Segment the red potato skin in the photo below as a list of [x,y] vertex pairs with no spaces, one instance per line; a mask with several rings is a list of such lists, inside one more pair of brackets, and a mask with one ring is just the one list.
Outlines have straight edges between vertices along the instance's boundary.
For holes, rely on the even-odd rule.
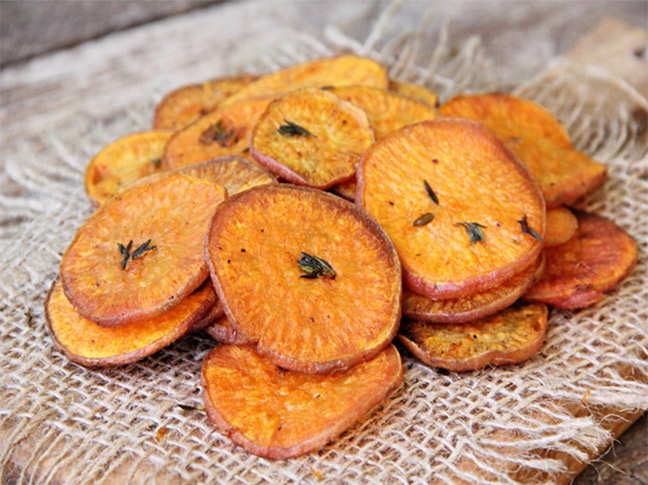
[[368,414],[401,386],[403,378],[403,367],[401,362],[399,376],[394,381],[394,385],[381,394],[366,402],[362,408],[356,414],[348,415],[340,421],[328,432],[289,448],[267,447],[259,445],[249,440],[226,421],[213,406],[209,397],[207,389],[207,383],[203,369],[201,373],[201,384],[205,410],[208,416],[226,436],[249,452],[257,456],[273,459],[287,459],[303,455],[321,448],[334,439],[364,416]]

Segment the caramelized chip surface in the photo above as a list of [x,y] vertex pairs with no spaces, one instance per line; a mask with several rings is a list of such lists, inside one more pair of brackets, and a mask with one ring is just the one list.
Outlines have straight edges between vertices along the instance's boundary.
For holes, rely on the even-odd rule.
[[379,140],[365,154],[358,173],[359,184],[356,202],[367,210],[389,234],[397,249],[403,266],[405,284],[417,293],[434,298],[457,298],[490,288],[508,279],[536,260],[543,246],[541,241],[528,232],[524,233],[522,222],[540,238],[545,234],[545,208],[541,193],[527,172],[494,135],[481,124],[469,120],[445,119],[410,125]]
[[225,199],[227,191],[222,187],[179,174],[150,184],[140,184],[112,198],[92,215],[79,230],[63,257],[60,270],[65,293],[77,310],[82,316],[105,326],[116,326],[162,314],[180,302],[203,282],[208,273],[204,255],[204,242],[209,222],[217,205]]
[[156,107],[153,122],[153,128],[157,130],[164,130],[177,131],[187,126],[209,112],[215,110],[221,102],[254,80],[255,76],[244,74],[239,76],[227,77],[195,85],[183,86],[167,94]]
[[260,115],[270,102],[270,98],[263,99],[247,100],[217,110],[207,114],[173,135],[169,140],[165,149],[162,161],[163,168],[168,170],[228,155],[245,155],[249,146],[250,134]]
[[286,95],[271,103],[261,116],[252,133],[251,146],[251,153],[256,160],[284,178],[294,183],[325,189],[339,182],[353,177],[362,154],[374,141],[373,132],[366,115],[362,109],[342,100],[332,93],[318,89],[303,89]]
[[545,274],[541,279],[523,298],[528,301],[543,302],[559,308],[570,309],[586,307],[603,299],[602,293],[610,290],[629,274],[636,264],[638,253],[636,242],[626,232],[604,217],[577,211],[578,227],[577,233],[564,244],[547,248],[545,252],[547,261]]
[[562,244],[568,241],[576,232],[578,228],[578,221],[575,215],[566,207],[562,206],[555,209],[548,210],[546,214],[546,231],[544,240],[546,246],[554,246]]
[[219,345],[207,357],[203,365],[202,376],[203,395],[208,415],[224,433],[253,454],[274,459],[294,457],[319,449],[364,416],[401,385],[403,373],[401,359],[394,346],[390,345],[373,359],[357,365],[346,371],[329,375],[311,375],[293,372],[278,367],[249,348],[223,345]]
[[205,330],[211,337],[223,344],[238,345],[245,345],[253,343],[249,337],[240,330],[235,329],[229,321],[226,316],[223,316],[216,321],[206,327]]
[[157,172],[161,169],[161,160],[164,149],[172,133],[164,131],[151,131],[131,134],[117,140],[103,148],[90,162],[85,171],[85,190],[93,205],[100,206],[107,199],[132,182],[141,178]]
[[539,350],[543,343],[546,330],[548,310],[544,304],[529,304],[512,306],[488,317],[470,323],[452,324],[431,323],[403,321],[398,338],[417,358],[427,365],[455,371],[475,370],[490,365],[502,365],[521,362],[528,359]]
[[577,199],[598,186],[605,180],[607,173],[606,167],[575,149],[562,125],[545,109],[531,102],[506,94],[460,95],[450,100],[440,108],[443,115],[473,119],[482,122],[497,135],[516,156],[523,162],[537,182],[544,195],[548,208],[556,208],[562,204],[569,205]]
[[388,79],[386,69],[371,59],[352,56],[339,56],[341,57],[319,59],[291,66],[286,68],[263,76],[242,89],[225,101],[226,104],[232,104],[245,99],[277,95],[302,88],[316,88],[328,86],[355,85],[361,85],[372,86],[385,89],[388,84]]
[[[259,351],[284,368],[311,373],[323,373],[344,369],[374,356],[389,343],[397,331],[400,314],[401,280],[400,264],[395,249],[382,229],[362,211],[345,200],[317,190],[282,184],[252,188],[234,196],[216,210],[206,246],[212,278],[229,320],[255,342]],[[303,253],[330,265],[333,274],[320,263],[299,261],[306,257]]]
[[438,107],[439,103],[438,94],[422,86],[407,82],[390,80],[388,89],[400,95],[407,96],[423,101],[431,107]]
[[57,348],[72,361],[88,367],[97,367],[121,365],[134,362],[154,353],[175,341],[192,329],[194,324],[215,304],[216,298],[212,285],[207,285],[188,296],[174,308],[156,317],[115,328],[105,328],[80,316],[66,297],[59,278],[53,284],[46,301],[45,308],[48,328]]
[[524,270],[497,286],[469,296],[459,298],[443,300],[433,300],[406,289],[404,291],[403,314],[410,319],[426,322],[451,323],[460,323],[472,321],[492,314],[513,304],[539,280],[544,271],[545,263],[543,255],[538,260]]
[[341,99],[349,102],[359,107],[365,112],[374,131],[374,135],[377,140],[389,133],[409,124],[437,118],[437,111],[428,105],[413,98],[404,96],[385,90],[364,86],[342,86],[328,89]]

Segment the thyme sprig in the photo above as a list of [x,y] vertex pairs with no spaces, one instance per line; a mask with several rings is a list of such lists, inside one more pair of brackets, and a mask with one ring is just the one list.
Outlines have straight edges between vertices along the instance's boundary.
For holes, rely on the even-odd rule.
[[465,231],[470,237],[470,245],[480,242],[485,243],[485,238],[482,229],[488,227],[476,222],[460,222],[455,224],[458,228],[459,226],[463,227]]
[[531,228],[528,224],[527,215],[525,214],[522,219],[517,221],[520,224],[522,233],[531,235],[534,238],[541,242],[543,241],[543,240],[535,230]]
[[284,119],[285,124],[280,126],[277,131],[282,135],[286,137],[301,136],[315,136],[306,129],[300,126],[293,122]]
[[328,262],[316,256],[314,256],[302,251],[301,253],[302,257],[297,262],[299,269],[306,274],[300,275],[301,278],[314,279],[323,276],[327,276],[334,280],[336,276],[336,273]]
[[157,249],[157,246],[150,246],[151,240],[152,239],[148,239],[147,241],[139,246],[131,253],[131,249],[133,245],[133,241],[131,239],[125,247],[122,243],[118,243],[118,248],[120,253],[123,257],[121,264],[121,268],[125,270],[129,260],[131,259],[134,260],[139,258],[143,256],[146,252]]

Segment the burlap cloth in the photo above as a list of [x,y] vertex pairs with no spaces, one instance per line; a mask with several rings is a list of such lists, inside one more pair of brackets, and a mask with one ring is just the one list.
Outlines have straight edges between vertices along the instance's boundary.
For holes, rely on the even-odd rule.
[[439,91],[443,100],[460,91],[509,90],[549,107],[565,124],[578,147],[609,166],[609,182],[579,205],[609,217],[637,239],[641,253],[636,270],[600,304],[579,312],[552,311],[546,341],[540,352],[524,364],[458,374],[439,372],[421,365],[405,353],[405,385],[380,407],[319,452],[288,461],[271,461],[250,455],[224,437],[201,411],[184,410],[177,405],[201,406],[199,374],[203,358],[215,344],[210,338],[196,334],[138,363],[110,370],[90,371],[69,362],[55,350],[44,326],[43,303],[63,252],[91,210],[81,183],[86,163],[99,148],[122,134],[147,128],[159,92],[126,107],[116,116],[100,119],[82,115],[64,126],[49,129],[35,138],[15,142],[5,158],[1,181],[0,268],[0,466],[2,479],[39,483],[99,483],[312,482],[403,483],[416,482],[473,483],[552,482],[567,470],[568,460],[583,461],[612,442],[609,430],[617,415],[648,408],[648,280],[646,271],[648,243],[648,213],[647,102],[630,87],[605,72],[559,62],[522,84],[512,85],[499,78],[475,37],[450,47],[445,29],[432,42],[419,32],[395,33],[388,8],[362,41],[330,26],[320,40],[299,33],[299,42],[275,44],[241,62],[241,68],[264,71],[308,58],[348,51],[371,56],[389,66],[392,77],[421,83]]

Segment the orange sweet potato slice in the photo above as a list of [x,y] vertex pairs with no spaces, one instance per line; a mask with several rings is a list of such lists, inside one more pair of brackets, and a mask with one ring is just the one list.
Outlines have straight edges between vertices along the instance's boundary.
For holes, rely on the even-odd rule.
[[422,86],[407,82],[393,80],[389,80],[389,90],[398,94],[421,100],[430,106],[438,108],[439,106],[439,101],[438,94]]
[[176,305],[197,288],[206,278],[208,271],[204,258],[204,242],[209,222],[217,205],[225,199],[227,191],[222,187],[179,174],[154,183],[138,185],[111,198],[88,219],[78,231],[73,241],[62,258],[60,272],[65,293],[80,315],[104,326],[116,326],[159,315]]
[[359,183],[356,202],[367,210],[389,234],[397,249],[403,266],[404,282],[413,292],[437,299],[458,298],[491,288],[507,280],[537,259],[543,247],[541,240],[545,229],[545,210],[543,198],[536,184],[519,162],[487,128],[473,121],[457,119],[442,119],[411,125],[388,135],[374,144],[365,154],[357,175]]
[[455,299],[441,300],[433,300],[404,289],[403,314],[410,319],[426,322],[447,323],[462,323],[471,321],[491,315],[513,304],[537,282],[543,274],[545,265],[544,256],[541,256],[538,260],[524,270],[497,286],[469,296]]
[[495,132],[525,165],[536,180],[545,197],[547,208],[555,208],[563,204],[568,205],[603,183],[607,176],[606,167],[575,149],[562,125],[545,109],[531,102],[506,94],[489,94],[485,95],[460,95],[450,100],[440,108],[444,116],[454,116],[478,120]]
[[45,312],[48,328],[56,347],[72,361],[87,367],[101,367],[121,365],[137,361],[156,352],[182,337],[191,330],[196,322],[215,304],[216,296],[212,286],[207,285],[188,296],[173,308],[159,316],[114,328],[105,328],[80,316],[64,294],[59,278],[52,285],[45,304]]
[[241,331],[234,328],[225,315],[223,316],[211,324],[205,327],[205,331],[216,340],[223,344],[238,345],[247,345],[253,343],[250,338]]
[[576,217],[567,207],[561,206],[554,209],[548,210],[546,214],[546,231],[544,239],[546,247],[559,245],[568,241],[576,232],[578,228],[578,222]]
[[131,182],[159,171],[164,148],[172,133],[164,131],[151,131],[131,134],[117,140],[103,148],[89,163],[85,172],[85,190],[93,205],[100,206],[106,200]]
[[281,70],[263,76],[243,88],[226,100],[224,104],[232,104],[245,99],[280,95],[287,92],[304,88],[315,88],[329,86],[354,85],[364,85],[386,89],[388,84],[387,72],[384,67],[371,59],[353,56],[339,56],[341,57],[319,59],[291,66]]
[[261,357],[248,347],[219,345],[207,357],[204,363],[201,378],[206,412],[212,421],[235,442],[255,455],[275,459],[290,458],[320,449],[376,407],[401,385],[403,374],[401,359],[394,346],[390,345],[373,359],[353,367],[346,371],[329,375],[312,375],[288,371]]
[[177,131],[189,125],[202,116],[218,108],[219,104],[224,100],[257,78],[247,74],[237,76],[227,77],[195,85],[183,86],[167,94],[156,107],[153,122],[153,128],[157,130],[164,130]]
[[284,184],[273,184],[254,188],[234,196],[216,210],[208,235],[206,250],[212,279],[232,326],[249,336],[260,352],[284,368],[309,373],[325,373],[344,369],[374,356],[388,344],[396,333],[400,317],[401,271],[396,251],[382,228],[363,211],[345,200],[318,190]]
[[562,245],[550,247],[545,250],[547,261],[544,277],[523,297],[526,301],[547,303],[558,308],[569,309],[581,308],[595,303],[603,299],[603,294],[611,289],[630,273],[636,264],[638,252],[636,243],[631,236],[608,219],[592,214],[577,211],[578,229],[575,235]]
[[168,170],[228,155],[246,155],[249,145],[250,134],[261,113],[265,110],[271,98],[244,101],[219,109],[200,118],[190,125],[174,134],[167,143],[162,160],[162,167]]
[[541,348],[545,336],[548,312],[545,304],[528,304],[526,305],[514,305],[495,314],[470,323],[454,324],[429,323],[410,321],[404,321],[399,332],[398,339],[404,345],[420,360],[428,366],[442,368],[456,372],[480,369],[488,365],[501,365],[524,362]]
[[255,160],[287,180],[297,184],[324,189],[354,176],[362,154],[374,141],[373,131],[363,110],[324,90],[307,88],[287,94],[271,103],[262,115],[253,130],[251,140],[251,153]]
[[389,133],[409,124],[437,118],[437,111],[425,103],[409,97],[400,95],[386,90],[365,86],[344,86],[327,89],[340,98],[357,106],[365,112],[374,131],[374,135],[377,140]]

